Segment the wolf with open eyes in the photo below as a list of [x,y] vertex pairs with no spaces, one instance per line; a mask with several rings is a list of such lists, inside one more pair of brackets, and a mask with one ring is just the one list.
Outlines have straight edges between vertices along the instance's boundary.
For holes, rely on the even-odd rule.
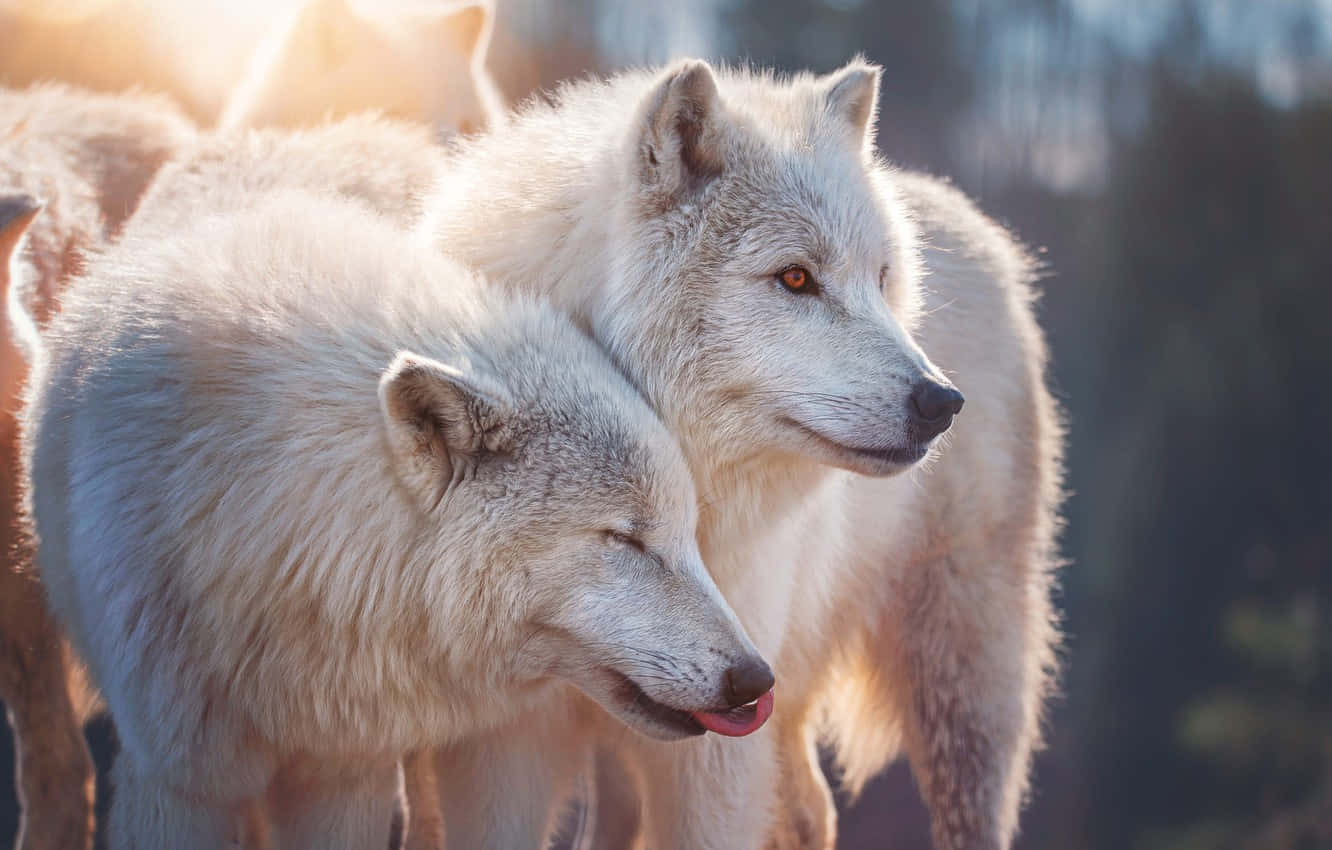
[[[706,736],[670,745],[625,735],[607,720],[590,721],[605,764],[620,763],[634,781],[600,789],[600,821],[630,827],[640,845],[659,850],[832,847],[835,811],[817,760],[817,742],[833,747],[846,785],[854,792],[896,755],[907,755],[928,805],[939,850],[1002,850],[1012,842],[1053,671],[1058,634],[1052,604],[1062,439],[1058,411],[1045,382],[1046,348],[1032,308],[1034,264],[1013,239],[959,193],[934,178],[895,170],[877,159],[873,135],[880,70],[858,59],[830,75],[786,78],[686,61],[661,70],[577,83],[516,113],[506,131],[463,142],[426,204],[425,232],[492,280],[531,282],[578,318],[609,351],[680,439],[701,495],[699,545],[716,581],[777,673],[779,706],[768,728],[739,742]],[[548,746],[569,723],[564,716],[530,718],[473,749],[439,754],[440,796],[452,846],[539,846],[549,808],[515,824],[515,796],[558,798],[571,773],[566,750]],[[596,845],[616,850],[628,840],[603,833]],[[490,825],[478,813],[507,812]]]
[[[440,162],[438,184],[425,195],[421,233],[489,279],[539,291],[570,313],[607,349],[680,440],[700,494],[699,541],[704,561],[778,678],[778,708],[767,727],[739,742],[708,736],[667,744],[633,736],[571,691],[566,709],[530,716],[476,743],[407,759],[412,847],[433,847],[438,799],[451,847],[536,847],[594,744],[602,754],[599,770],[626,769],[629,782],[598,782],[597,826],[586,843],[612,850],[637,842],[655,850],[828,848],[835,842],[834,807],[817,759],[816,742],[833,747],[845,786],[854,791],[899,753],[908,756],[928,805],[939,849],[1000,850],[1012,843],[1059,639],[1051,601],[1063,431],[1045,379],[1046,348],[1032,308],[1034,265],[1018,244],[959,193],[934,178],[893,169],[878,159],[872,142],[879,69],[858,60],[829,75],[782,78],[690,62],[573,84],[516,112],[504,130],[463,141]],[[664,738],[699,730],[661,728]]]

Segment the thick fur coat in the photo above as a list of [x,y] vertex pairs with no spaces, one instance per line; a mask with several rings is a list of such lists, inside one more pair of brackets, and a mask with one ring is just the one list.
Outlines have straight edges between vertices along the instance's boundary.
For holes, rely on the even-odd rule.
[[445,155],[424,125],[365,114],[315,127],[292,131],[277,129],[222,131],[200,136],[195,144],[182,147],[150,185],[137,211],[135,224],[139,229],[151,224],[168,230],[199,210],[243,209],[256,198],[281,188],[301,189],[355,201],[405,227],[421,218],[424,196],[439,176]]
[[122,740],[110,827],[111,847],[225,847],[254,801],[263,801],[281,848],[369,848],[387,840],[399,756],[568,704],[552,681],[568,681],[634,729],[666,740],[682,736],[689,713],[721,711],[754,698],[734,694],[737,670],[768,671],[703,566],[695,540],[695,491],[677,444],[634,388],[566,317],[525,297],[504,295],[362,206],[308,193],[275,193],[243,210],[197,214],[163,240],[159,228],[133,226],[68,289],[34,366],[23,434],[39,560],[51,603],[101,688]]
[[[1032,310],[1033,265],[1019,246],[960,194],[933,178],[896,171],[877,159],[872,138],[879,72],[860,61],[826,77],[780,78],[686,62],[662,70],[573,85],[516,113],[507,131],[466,143],[428,203],[426,231],[495,281],[536,285],[590,328],[681,440],[700,492],[699,542],[709,569],[762,651],[773,661],[781,686],[773,724],[742,742],[699,739],[667,747],[624,737],[607,725],[599,738],[637,776],[646,846],[657,849],[830,848],[835,830],[832,800],[816,759],[815,740],[832,743],[852,791],[901,752],[908,756],[932,815],[939,850],[1007,848],[1015,831],[1058,641],[1051,598],[1062,436],[1056,408],[1045,383],[1046,349]],[[541,742],[553,734],[538,722],[534,736],[499,735],[477,750],[486,781],[444,782],[440,793],[447,820],[514,800],[504,764],[532,797],[561,795],[556,765],[543,786]],[[927,441],[912,432],[913,385],[946,379],[966,394],[966,406],[947,435]],[[819,285],[796,292],[786,284],[794,267]],[[449,751],[440,770],[461,757]]]

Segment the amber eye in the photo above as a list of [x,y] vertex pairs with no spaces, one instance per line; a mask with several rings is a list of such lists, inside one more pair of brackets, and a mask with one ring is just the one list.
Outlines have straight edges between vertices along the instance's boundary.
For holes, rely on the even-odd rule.
[[791,266],[779,273],[778,278],[782,284],[790,291],[808,294],[815,292],[817,288],[812,276],[805,268],[798,266]]

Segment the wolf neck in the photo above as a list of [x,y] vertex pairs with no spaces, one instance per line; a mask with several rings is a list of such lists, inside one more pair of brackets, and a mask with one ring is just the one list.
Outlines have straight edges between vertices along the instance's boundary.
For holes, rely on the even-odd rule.
[[768,534],[774,527],[787,525],[800,516],[815,495],[837,485],[847,474],[803,458],[775,452],[766,452],[737,460],[718,462],[718,456],[684,440],[683,446],[699,495],[699,537],[706,560],[718,554],[718,545],[723,548]]

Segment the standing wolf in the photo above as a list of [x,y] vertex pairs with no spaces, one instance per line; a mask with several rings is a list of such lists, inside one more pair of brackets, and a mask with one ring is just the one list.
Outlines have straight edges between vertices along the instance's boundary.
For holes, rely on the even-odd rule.
[[[833,744],[852,791],[901,751],[907,754],[931,813],[939,850],[1002,850],[1014,835],[1058,638],[1050,602],[1061,438],[1055,406],[1044,383],[1045,347],[1031,308],[1031,263],[1013,241],[954,191],[929,178],[897,172],[875,160],[872,137],[879,71],[859,60],[828,76],[779,79],[690,61],[662,71],[577,84],[520,112],[506,131],[466,143],[429,201],[426,228],[465,261],[497,279],[535,283],[589,327],[680,438],[700,491],[699,539],[706,564],[782,682],[775,722],[742,742],[700,740],[669,747],[627,739],[606,726],[601,737],[638,779],[647,845],[654,850],[829,847],[834,839],[833,808],[814,744],[820,735]],[[484,812],[513,787],[502,776],[506,762],[531,795],[541,792],[540,740],[522,738],[536,723],[507,730],[475,751],[489,782],[469,781],[454,750],[439,764],[445,812]],[[967,393],[966,407],[941,450],[934,450],[962,403],[951,381]]]
[[220,215],[204,209],[170,233],[138,223],[71,285],[36,358],[23,430],[38,555],[51,603],[102,688],[121,739],[110,833],[112,848],[224,848],[249,801],[264,799],[282,848],[372,848],[387,841],[399,756],[410,749],[443,745],[546,704],[552,679],[570,682],[633,730],[667,741],[705,731],[749,735],[768,719],[773,678],[701,563],[695,539],[695,493],[679,448],[643,399],[567,317],[532,299],[483,288],[467,271],[357,205],[307,193],[276,193]]

